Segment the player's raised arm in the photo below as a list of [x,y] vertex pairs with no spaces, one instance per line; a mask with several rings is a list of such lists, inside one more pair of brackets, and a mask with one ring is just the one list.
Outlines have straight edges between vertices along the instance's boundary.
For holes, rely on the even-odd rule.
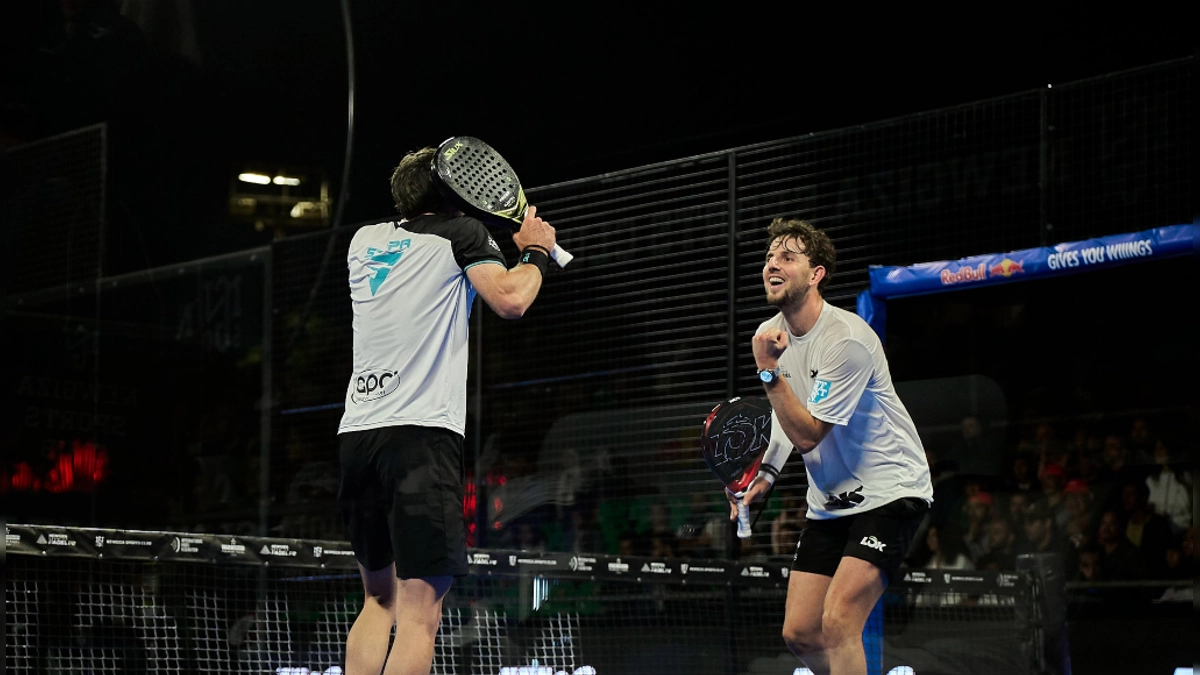
[[469,267],[466,272],[471,284],[488,305],[500,316],[507,319],[521,318],[536,299],[549,263],[549,252],[555,246],[555,229],[536,215],[536,207],[530,206],[525,216],[521,229],[513,234],[513,239],[521,252],[518,264],[509,270],[497,265],[477,265]]

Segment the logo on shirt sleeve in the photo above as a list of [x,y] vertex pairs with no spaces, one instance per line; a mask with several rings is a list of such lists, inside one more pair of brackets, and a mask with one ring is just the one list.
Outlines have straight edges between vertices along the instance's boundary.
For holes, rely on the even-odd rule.
[[814,380],[810,394],[807,403],[818,403],[827,398],[830,394],[831,384],[829,381],[821,380]]
[[498,252],[500,251],[500,248],[493,238],[489,234],[488,239],[488,243],[492,249]]

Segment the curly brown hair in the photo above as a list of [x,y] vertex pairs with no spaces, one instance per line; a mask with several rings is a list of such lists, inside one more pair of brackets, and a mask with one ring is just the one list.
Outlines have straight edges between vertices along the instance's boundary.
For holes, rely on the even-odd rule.
[[436,149],[432,147],[426,147],[405,155],[391,176],[391,190],[396,209],[403,218],[409,219],[424,213],[449,213],[450,207],[434,185],[431,168]]
[[779,238],[796,238],[803,246],[803,252],[809,259],[812,267],[824,267],[826,271],[825,275],[818,284],[818,292],[823,293],[835,270],[836,262],[836,250],[831,240],[823,231],[816,228],[808,222],[795,217],[778,217],[773,219],[768,228],[767,249]]

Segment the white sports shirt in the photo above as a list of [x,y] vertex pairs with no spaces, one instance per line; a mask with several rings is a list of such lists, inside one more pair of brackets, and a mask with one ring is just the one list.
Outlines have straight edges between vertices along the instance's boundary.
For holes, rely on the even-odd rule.
[[[932,503],[932,487],[928,463],[914,423],[895,392],[883,346],[873,329],[857,315],[825,303],[815,326],[804,337],[791,334],[782,313],[761,324],[756,333],[775,328],[788,332],[788,346],[779,359],[782,376],[813,417],[835,425],[814,450],[802,455],[809,478],[807,517],[818,521],[867,511],[901,498],[916,497]],[[779,470],[794,447],[773,415],[772,437],[763,463]]]
[[355,233],[348,251],[349,284],[353,310],[353,368],[338,433],[400,425],[442,427],[464,435],[468,346],[468,320],[475,293],[464,271],[475,264],[505,264],[502,253],[481,222],[470,217],[421,216],[408,221],[387,221],[364,226]]

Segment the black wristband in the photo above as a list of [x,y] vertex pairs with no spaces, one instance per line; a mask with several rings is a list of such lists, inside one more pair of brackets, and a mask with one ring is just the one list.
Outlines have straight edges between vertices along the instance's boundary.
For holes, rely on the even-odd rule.
[[544,247],[533,245],[523,248],[518,264],[530,264],[536,266],[540,273],[545,276],[548,270],[550,258]]

